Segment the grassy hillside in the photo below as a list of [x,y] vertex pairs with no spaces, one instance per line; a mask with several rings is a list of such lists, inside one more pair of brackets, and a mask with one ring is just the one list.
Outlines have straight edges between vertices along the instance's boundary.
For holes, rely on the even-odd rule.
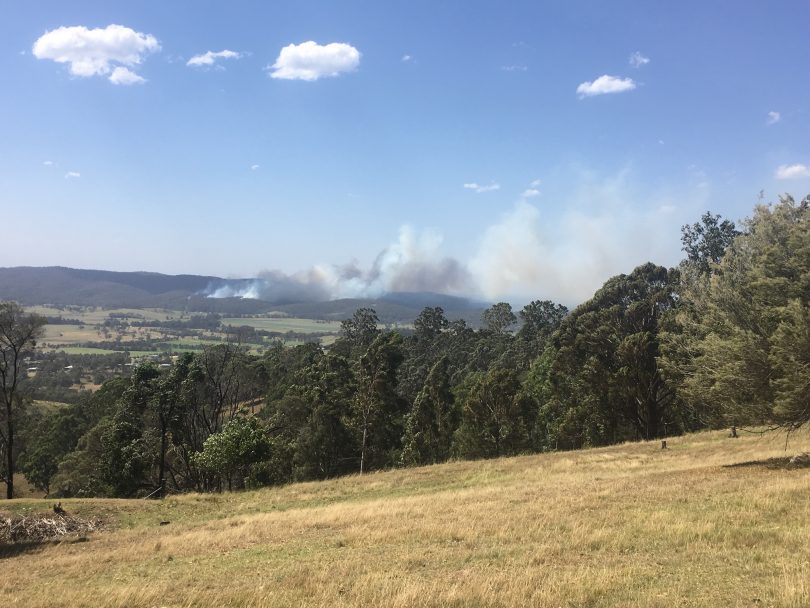
[[[115,528],[82,542],[4,550],[0,594],[6,605],[31,607],[58,606],[176,607],[205,606],[587,606],[591,607],[756,606],[810,606],[810,470],[782,467],[786,456],[810,449],[810,432],[794,434],[785,452],[785,436],[747,434],[735,441],[716,431],[671,439],[665,452],[654,442],[600,449],[478,462],[462,462],[235,494],[179,496],[162,501],[82,500],[63,501],[68,512],[105,517]],[[22,500],[0,503],[0,507],[20,513],[48,508],[49,502]]]

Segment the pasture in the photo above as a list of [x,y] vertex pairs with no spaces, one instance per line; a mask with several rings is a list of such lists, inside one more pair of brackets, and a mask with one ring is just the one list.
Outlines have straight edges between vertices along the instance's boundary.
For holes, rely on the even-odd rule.
[[[583,606],[593,607],[752,606],[795,608],[810,606],[810,469],[785,467],[788,455],[810,449],[810,433],[794,433],[785,452],[785,436],[743,433],[741,439],[729,439],[726,432],[709,432],[670,438],[667,451],[657,442],[634,443],[605,448],[397,470],[232,494],[173,496],[162,501],[81,499],[62,501],[70,513],[105,518],[111,530],[90,535],[88,541],[6,548],[0,592],[7,606],[207,607],[366,606],[418,607]],[[49,509],[53,501],[16,500],[0,504],[7,512],[28,513]]]

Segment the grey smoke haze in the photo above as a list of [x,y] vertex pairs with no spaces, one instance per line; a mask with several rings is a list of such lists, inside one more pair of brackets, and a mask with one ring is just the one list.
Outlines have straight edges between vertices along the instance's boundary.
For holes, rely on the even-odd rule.
[[343,265],[318,265],[306,271],[288,274],[278,270],[262,271],[255,280],[230,281],[224,284],[209,286],[204,295],[215,298],[232,297],[259,299],[278,304],[307,301],[322,301],[331,299],[377,297],[390,292],[434,292],[453,295],[470,295],[475,287],[468,270],[457,260],[439,255],[442,238],[434,231],[417,232],[408,225],[400,229],[399,239],[380,252],[369,269],[363,270],[356,261]]
[[[648,261],[669,266],[676,265],[680,257],[679,226],[697,216],[708,195],[703,186],[684,195],[658,196],[640,196],[627,185],[628,171],[623,171],[610,179],[583,181],[576,193],[556,207],[549,202],[531,202],[524,196],[505,212],[497,216],[478,238],[472,255],[466,262],[441,254],[442,236],[434,230],[417,231],[408,225],[400,229],[399,238],[380,253],[368,269],[361,268],[356,262],[341,266],[316,266],[304,272],[288,274],[278,271],[263,272],[256,280],[234,288],[228,285],[209,292],[212,297],[236,296],[283,302],[359,297],[376,297],[389,292],[433,292],[497,301],[527,302],[534,299],[551,299],[572,307],[586,300],[611,276],[631,272],[633,268]],[[673,200],[690,201],[675,206]]]

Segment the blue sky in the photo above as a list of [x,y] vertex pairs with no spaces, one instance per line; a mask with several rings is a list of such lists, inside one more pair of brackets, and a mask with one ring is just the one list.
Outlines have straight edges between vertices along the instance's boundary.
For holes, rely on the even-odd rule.
[[[810,14],[804,2],[273,2],[8,2],[0,10],[0,204],[6,228],[0,266],[47,265],[245,277],[276,269],[298,282],[326,281],[333,296],[397,289],[424,288],[520,301],[543,297],[577,304],[611,276],[649,260],[672,266],[680,259],[680,226],[709,209],[736,220],[749,214],[761,189],[768,201],[787,191],[799,198],[810,192],[810,130],[807,32]],[[136,56],[123,56],[108,25],[126,27]],[[193,57],[227,50],[232,57],[211,57],[212,65],[187,65]],[[88,52],[86,40],[105,42]]]

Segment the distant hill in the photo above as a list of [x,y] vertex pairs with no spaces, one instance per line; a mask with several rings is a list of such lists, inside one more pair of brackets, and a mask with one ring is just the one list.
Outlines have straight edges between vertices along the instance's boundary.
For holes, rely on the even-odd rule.
[[104,308],[161,308],[194,312],[213,312],[232,315],[257,314],[278,311],[295,317],[330,320],[340,320],[350,317],[357,308],[370,307],[376,310],[381,321],[385,323],[410,323],[425,306],[441,306],[450,319],[464,318],[470,325],[477,325],[486,304],[464,298],[432,293],[392,293],[373,299],[343,299],[320,302],[305,302],[278,304],[255,299],[207,297],[202,293],[221,286],[239,287],[252,279],[225,279],[213,276],[187,275],[170,275],[148,272],[120,272],[60,267],[13,267],[0,269],[0,299],[14,300],[24,305],[93,306]]

